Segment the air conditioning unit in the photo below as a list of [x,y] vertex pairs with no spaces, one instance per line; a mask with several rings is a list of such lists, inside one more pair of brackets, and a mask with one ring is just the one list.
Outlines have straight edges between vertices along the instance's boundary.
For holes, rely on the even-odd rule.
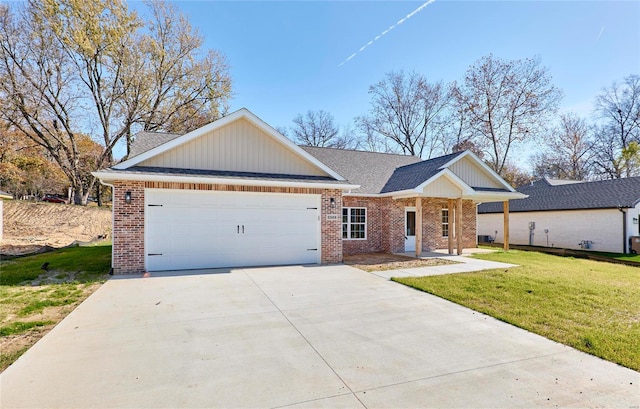
[[640,236],[633,236],[629,238],[629,249],[631,253],[636,254],[640,253]]

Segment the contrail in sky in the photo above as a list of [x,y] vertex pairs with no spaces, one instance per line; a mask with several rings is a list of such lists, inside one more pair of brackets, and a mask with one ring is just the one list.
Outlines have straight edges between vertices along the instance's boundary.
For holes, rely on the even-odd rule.
[[599,41],[599,40],[601,37],[605,28],[605,26],[602,26],[602,27],[597,37],[596,42]]
[[385,35],[398,26],[404,23],[405,21],[421,11],[430,4],[436,0],[428,0],[403,18],[378,35],[373,39],[364,45],[357,51],[348,57],[338,65],[338,67],[342,66],[347,62],[355,57],[359,53],[371,45],[376,41]]

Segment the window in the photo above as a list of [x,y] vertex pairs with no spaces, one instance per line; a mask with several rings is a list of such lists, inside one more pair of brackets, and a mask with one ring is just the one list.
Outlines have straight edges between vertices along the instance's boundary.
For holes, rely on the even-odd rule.
[[442,226],[442,237],[448,237],[449,235],[449,212],[448,208],[443,208],[442,211],[442,216],[441,220]]
[[342,235],[343,239],[366,239],[366,208],[343,208],[342,231]]

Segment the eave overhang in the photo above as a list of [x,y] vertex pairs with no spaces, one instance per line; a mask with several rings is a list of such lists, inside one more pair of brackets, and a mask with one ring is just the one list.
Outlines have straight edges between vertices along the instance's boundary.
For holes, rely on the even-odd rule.
[[312,188],[329,189],[350,190],[359,188],[360,186],[341,181],[316,181],[281,179],[263,178],[257,177],[253,178],[231,177],[212,176],[200,175],[171,175],[163,174],[131,173],[116,171],[101,170],[93,172],[91,174],[103,182],[111,184],[115,181],[167,182],[182,183],[214,184],[227,185],[281,187]]

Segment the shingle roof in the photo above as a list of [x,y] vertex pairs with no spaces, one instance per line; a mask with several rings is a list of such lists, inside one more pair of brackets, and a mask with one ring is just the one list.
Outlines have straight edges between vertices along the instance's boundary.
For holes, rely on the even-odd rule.
[[[556,210],[597,209],[622,207],[627,208],[634,207],[640,200],[640,177],[630,178],[554,185],[543,179],[516,189],[520,192],[530,196],[527,198],[510,202],[509,212],[547,211]],[[478,208],[478,213],[503,213],[502,203],[482,203]]]
[[134,136],[129,155],[129,159],[139,155],[176,138],[183,134],[170,133],[150,132],[141,131]]
[[415,163],[397,168],[393,173],[379,193],[385,193],[412,189],[418,186],[438,173],[441,167],[464,152],[463,151]]
[[[360,185],[359,189],[352,190],[351,193],[362,194],[378,194],[413,189],[439,172],[442,166],[464,152],[459,152],[423,161],[415,156],[363,151],[305,146],[300,147],[328,167],[346,179],[349,183]],[[180,134],[141,132],[136,135],[132,147],[130,157],[136,156],[181,136]],[[150,172],[159,174],[202,175],[207,172],[206,176],[240,177],[240,172],[229,172],[155,168],[135,166],[127,170],[134,172]],[[247,177],[274,179],[275,175],[259,174],[251,174],[244,172]],[[301,180],[299,175],[284,175],[286,180]],[[488,190],[480,188],[475,188],[479,190]]]
[[330,148],[325,148],[306,146],[300,146],[306,151],[328,167],[332,169],[350,182],[362,186],[351,193],[370,194],[376,194],[380,193],[387,182],[397,168],[407,165],[413,164],[421,161],[420,158],[413,156],[393,154]]

